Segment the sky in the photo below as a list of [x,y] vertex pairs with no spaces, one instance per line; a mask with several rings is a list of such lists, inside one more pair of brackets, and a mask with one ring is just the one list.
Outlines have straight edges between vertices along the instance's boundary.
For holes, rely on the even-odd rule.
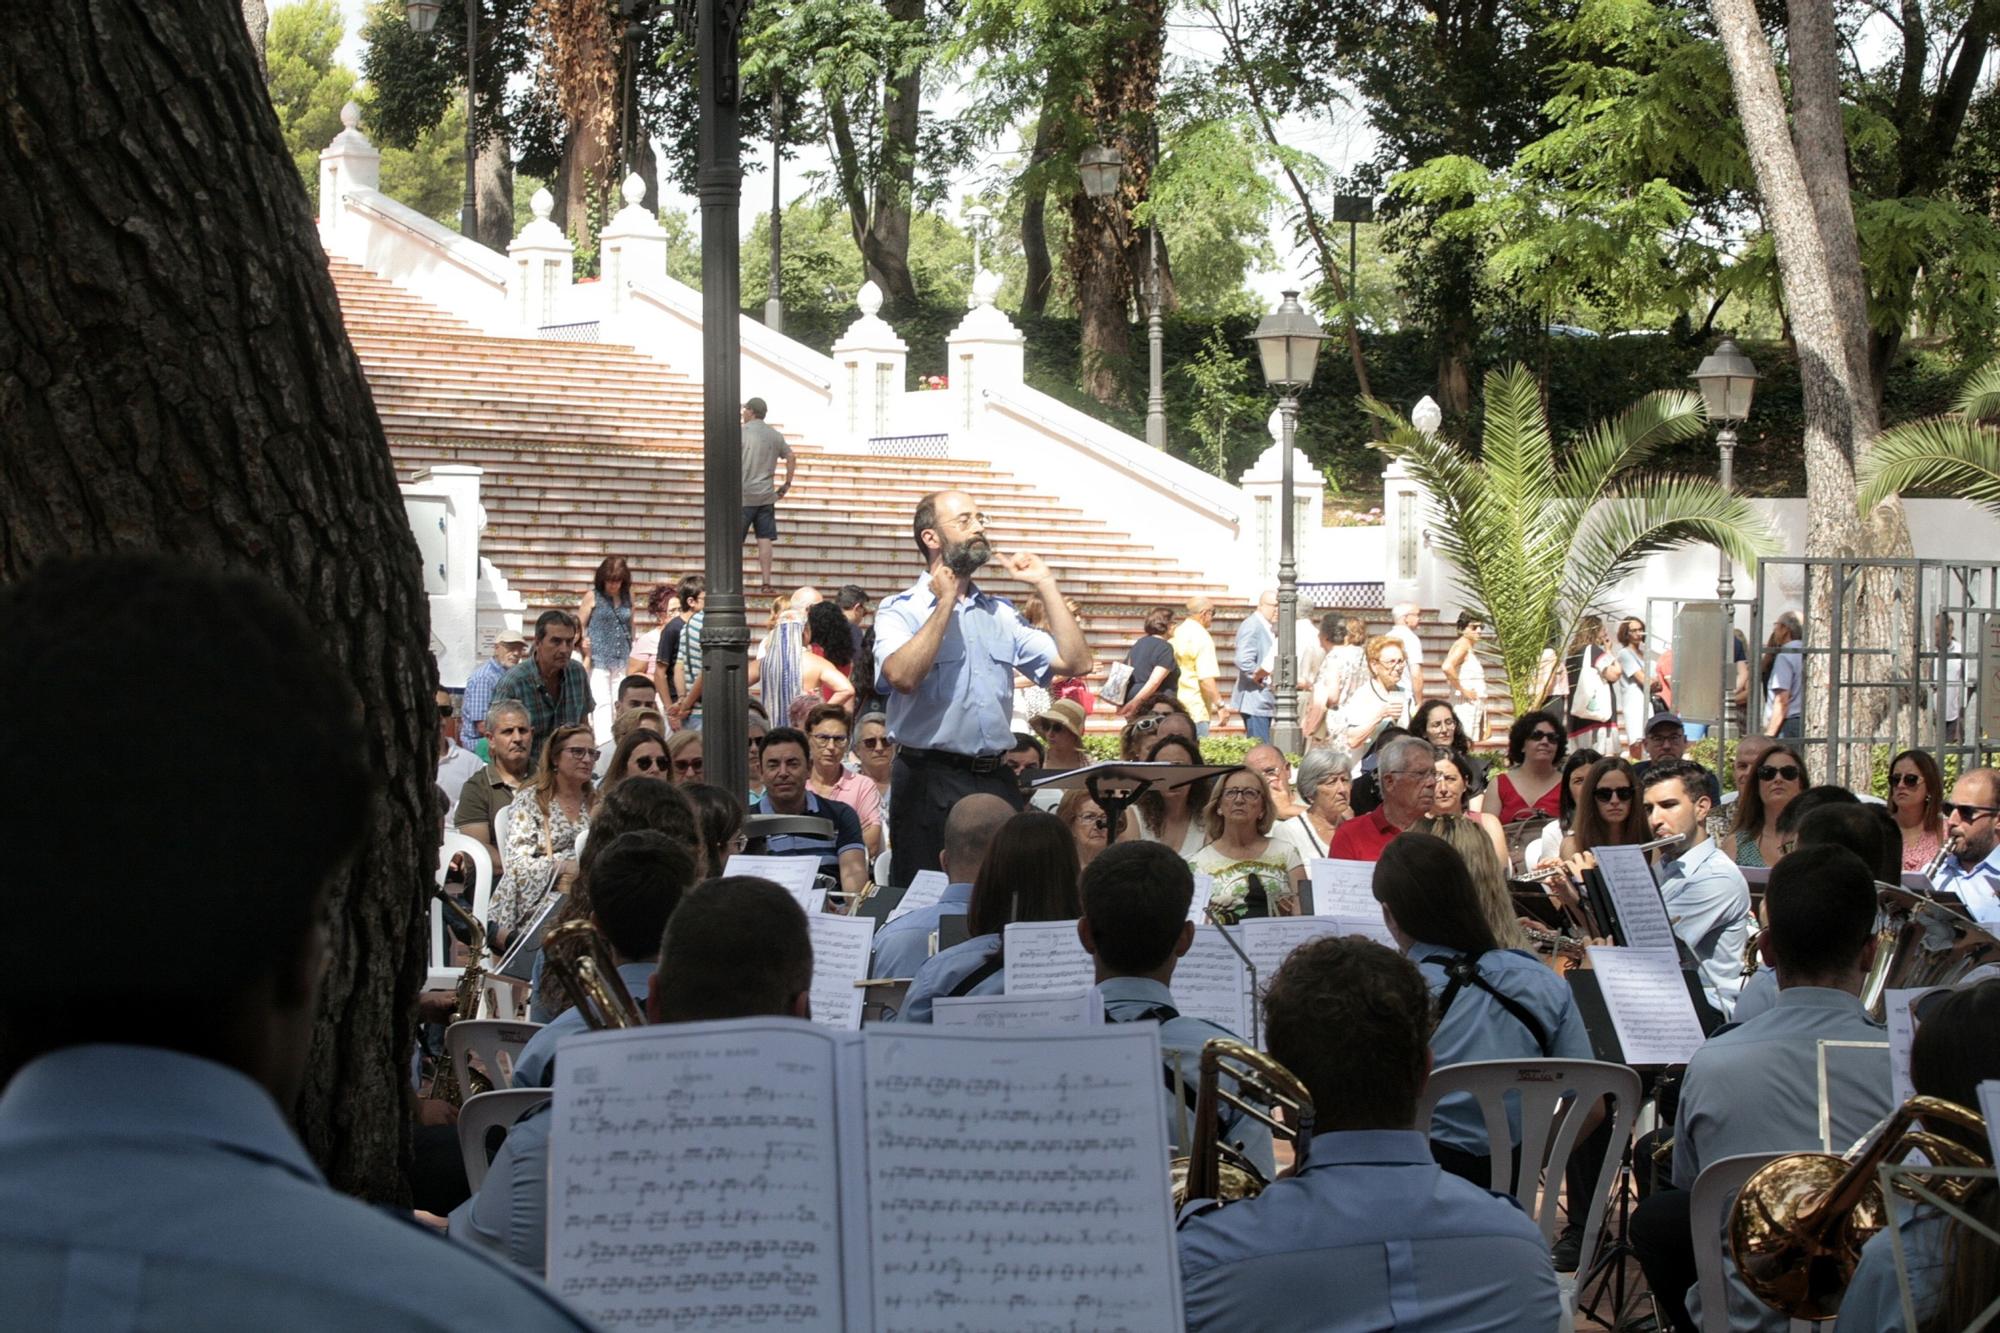
[[[1362,116],[1355,112],[1342,122],[1288,118],[1279,124],[1279,133],[1289,146],[1312,152],[1340,172],[1371,154],[1375,142]],[[1270,218],[1271,241],[1279,260],[1272,269],[1252,275],[1247,283],[1265,305],[1275,307],[1284,288],[1312,288],[1316,262],[1309,248],[1293,245],[1292,229],[1282,214]],[[756,218],[770,207],[769,145],[760,154],[754,145],[744,163],[746,170],[740,225],[741,239],[748,239]],[[811,193],[830,168],[830,157],[823,147],[800,150],[787,162],[780,188],[787,205]],[[1213,64],[1220,50],[1220,39],[1204,25],[1176,24],[1169,27],[1168,60],[1176,63]],[[1020,151],[1019,143],[1002,143],[987,151],[979,167],[954,182],[955,202],[947,208],[952,220],[964,225],[964,205],[988,177],[997,176]],[[339,0],[347,32],[336,56],[341,62],[358,71],[365,45],[359,36],[368,0]],[[950,87],[931,97],[930,109],[947,116],[967,101],[961,89]],[[679,209],[698,219],[698,199],[664,188],[661,206]],[[273,0],[273,10],[294,0]]]

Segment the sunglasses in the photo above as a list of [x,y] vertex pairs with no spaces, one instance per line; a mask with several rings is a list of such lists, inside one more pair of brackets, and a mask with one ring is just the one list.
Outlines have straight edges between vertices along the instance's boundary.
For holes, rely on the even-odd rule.
[[1923,778],[1921,774],[1912,773],[1890,774],[1889,783],[1890,787],[1919,787],[1923,785]]
[[674,760],[673,765],[675,771],[685,774],[696,774],[704,771],[704,760],[699,757]]
[[748,745],[753,749],[761,751],[764,747],[766,739],[762,736],[754,736],[749,738]]
[[1134,732],[1141,735],[1149,734],[1157,728],[1166,714],[1150,714],[1135,720],[1132,724]]
[[1633,788],[1628,786],[1604,787],[1600,786],[1594,790],[1594,799],[1600,803],[1608,803],[1615,801],[1630,803],[1633,797]]
[[632,757],[631,766],[641,772],[650,772],[655,770],[666,771],[668,761],[663,757],[658,757],[650,755]]
[[886,737],[876,737],[862,739],[858,744],[860,748],[870,750],[886,749],[894,743]]
[[1941,807],[1942,813],[1948,816],[1954,816],[1966,822],[1973,822],[1980,818],[2000,812],[2000,807],[1946,802]]
[[1757,776],[1760,781],[1770,781],[1776,779],[1795,781],[1801,776],[1801,769],[1795,764],[1774,765],[1766,764],[1757,768]]
[[440,703],[438,706],[438,714],[441,719],[448,719],[454,715],[454,708],[452,704],[448,703]]
[[1538,729],[1529,733],[1527,740],[1531,742],[1538,741],[1554,744],[1561,744],[1562,736],[1558,733],[1546,730]]

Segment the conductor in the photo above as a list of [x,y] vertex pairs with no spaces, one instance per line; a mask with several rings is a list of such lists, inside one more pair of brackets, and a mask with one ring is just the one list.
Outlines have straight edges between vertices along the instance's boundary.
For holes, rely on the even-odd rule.
[[[926,577],[881,604],[876,615],[877,687],[888,699],[888,732],[899,748],[892,774],[890,829],[892,884],[905,887],[919,870],[938,869],[946,817],[958,799],[979,792],[992,792],[1020,809],[1023,795],[1001,756],[1015,744],[1010,723],[1015,672],[1045,686],[1058,676],[1083,676],[1092,666],[1092,654],[1049,569],[1040,556],[1023,552],[997,558],[986,536],[987,518],[963,491],[939,491],[923,497],[913,515],[913,536],[927,569]],[[1009,574],[1034,588],[1047,608],[1050,632],[1031,628],[1007,601],[977,587],[972,576],[996,558]]]

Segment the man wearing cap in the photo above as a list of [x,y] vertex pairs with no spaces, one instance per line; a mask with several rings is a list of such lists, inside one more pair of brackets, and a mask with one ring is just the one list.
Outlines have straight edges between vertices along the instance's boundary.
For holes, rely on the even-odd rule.
[[[1654,766],[1677,762],[1685,757],[1689,742],[1682,717],[1670,712],[1653,714],[1647,724],[1644,739],[1647,758],[1635,766],[1637,781],[1643,786],[1647,771]],[[1721,800],[1720,784],[1715,774],[1704,769],[1708,796],[1712,806],[1719,808]]]
[[469,751],[474,749],[479,739],[486,735],[485,719],[495,686],[503,675],[520,661],[526,642],[518,616],[507,615],[496,634],[491,656],[480,664],[468,677],[460,704],[459,745]]

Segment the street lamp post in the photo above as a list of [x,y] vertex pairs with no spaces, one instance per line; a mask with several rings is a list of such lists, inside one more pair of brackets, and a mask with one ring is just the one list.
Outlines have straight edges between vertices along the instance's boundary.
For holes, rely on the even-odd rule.
[[[1748,417],[1758,375],[1754,366],[1731,339],[1724,339],[1710,355],[1706,356],[1691,376],[1699,386],[1708,418],[1718,426],[1719,480],[1723,492],[1733,488],[1733,459],[1737,443],[1736,426]],[[1727,728],[1728,699],[1733,683],[1731,670],[1734,611],[1733,561],[1727,551],[1718,550],[1717,598],[1724,608],[1721,675],[1725,689],[1718,709],[1717,754],[1720,761]]]
[[[1163,385],[1163,348],[1162,285],[1157,252],[1157,227],[1155,223],[1148,226],[1148,315],[1149,383],[1146,422],[1146,439],[1151,447],[1164,451],[1167,443]],[[1122,155],[1113,147],[1099,143],[1085,149],[1079,159],[1079,170],[1086,196],[1098,200],[1108,199],[1117,189],[1124,165]],[[1155,168],[1158,162],[1157,130],[1155,126],[1153,155]]]
[[783,332],[783,306],[781,294],[782,273],[781,262],[782,201],[781,190],[782,102],[782,83],[774,82],[771,94],[772,148],[772,203],[770,217],[769,291],[765,305],[765,324],[774,332]]
[[738,35],[750,0],[696,0],[682,9],[684,20],[692,8],[700,90],[697,186],[702,222],[704,511],[706,598],[702,639],[704,666],[703,719],[708,780],[729,792],[747,791],[747,652],[749,640],[742,589],[739,217],[741,189]]
[[[477,0],[465,0],[467,73],[466,110],[465,180],[461,211],[461,235],[477,240],[476,133],[475,127],[477,24],[480,6]],[[408,26],[420,37],[429,38],[434,31],[440,8],[436,0],[409,0],[405,9]]]
[[1297,290],[1285,290],[1280,308],[1262,318],[1254,334],[1267,384],[1280,391],[1281,440],[1280,557],[1278,576],[1278,641],[1273,686],[1276,696],[1272,740],[1286,754],[1300,753],[1304,745],[1299,725],[1296,673],[1297,588],[1294,543],[1294,510],[1293,443],[1298,407],[1298,393],[1311,383],[1321,345],[1328,339],[1312,316],[1301,307]]

